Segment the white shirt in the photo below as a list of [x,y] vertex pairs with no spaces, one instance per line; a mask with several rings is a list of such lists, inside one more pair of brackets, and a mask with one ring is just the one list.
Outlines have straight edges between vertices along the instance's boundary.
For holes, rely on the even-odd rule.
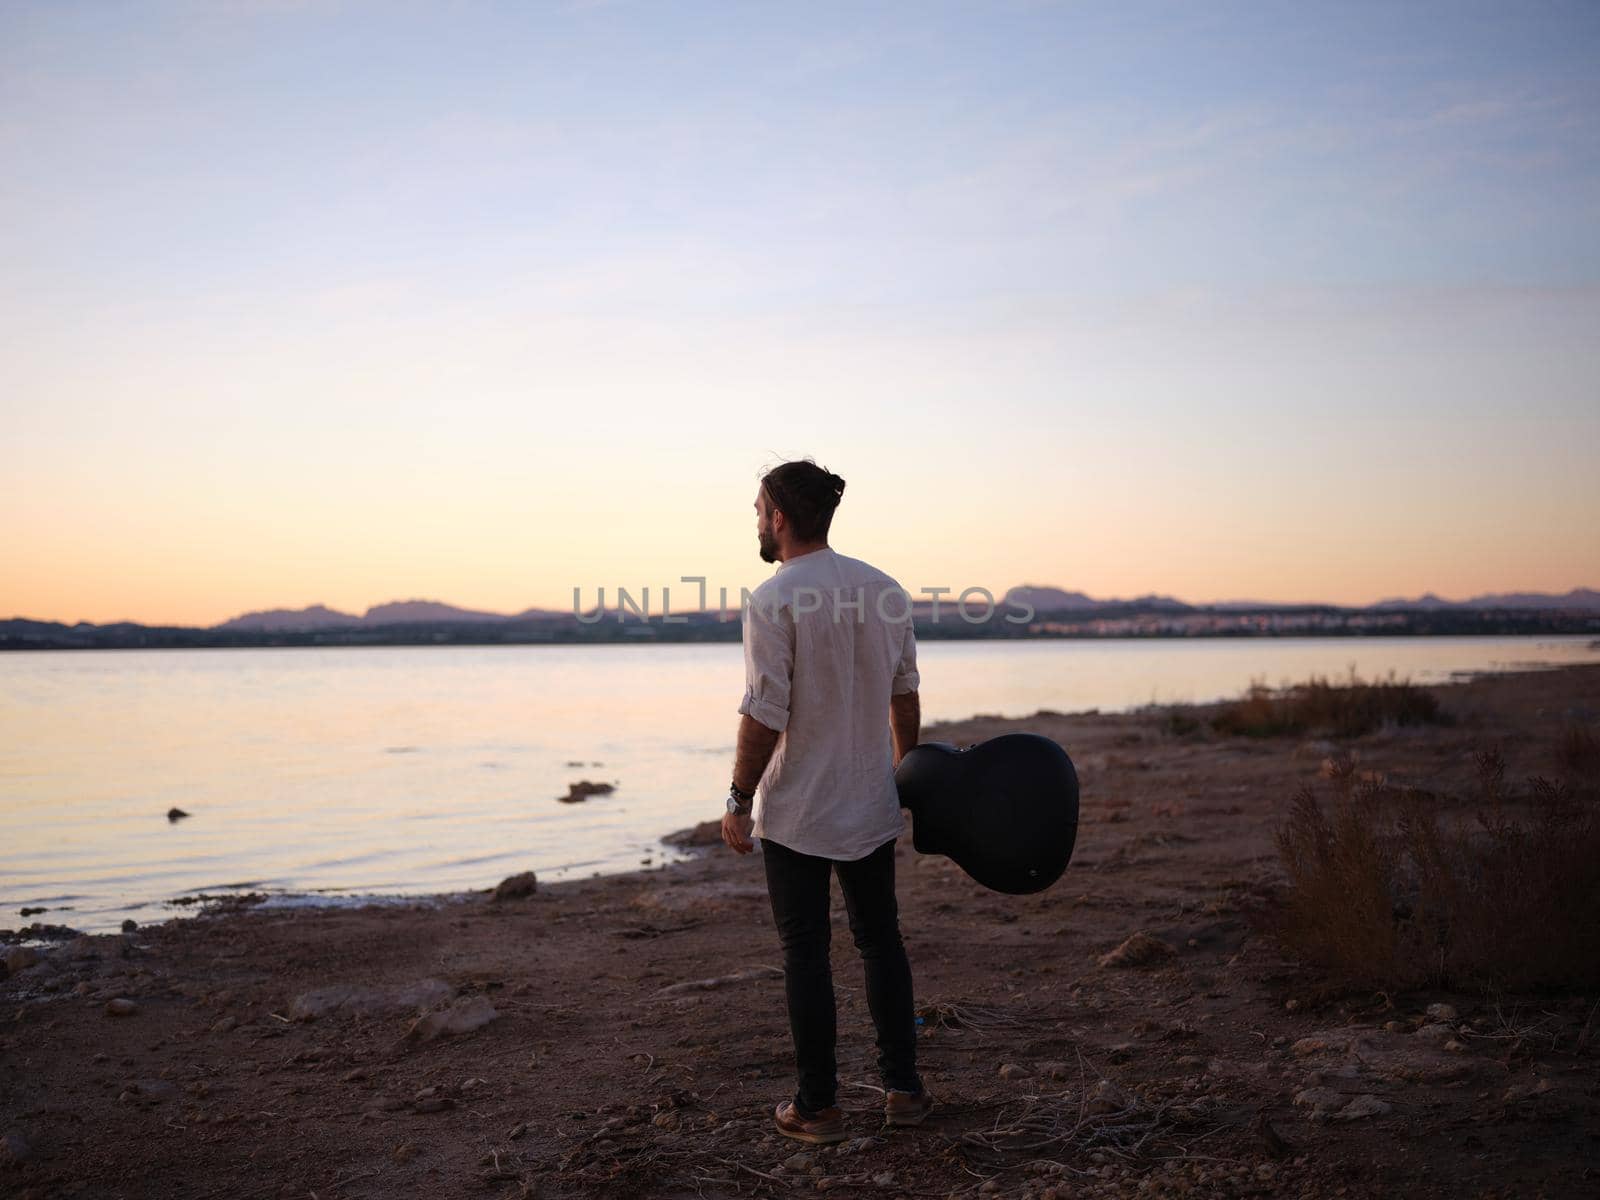
[[782,734],[761,780],[753,813],[753,834],[802,853],[843,861],[858,860],[905,831],[894,778],[889,696],[917,690],[919,683],[909,597],[893,578],[866,563],[825,548],[781,562],[774,575],[752,592],[742,621],[747,690],[737,710]]

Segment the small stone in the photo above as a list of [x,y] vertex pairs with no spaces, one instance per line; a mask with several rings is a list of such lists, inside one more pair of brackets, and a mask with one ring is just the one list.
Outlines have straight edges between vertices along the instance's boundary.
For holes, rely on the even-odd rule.
[[514,1141],[519,1139],[526,1133],[528,1126],[527,1122],[522,1122],[513,1126],[506,1136],[508,1140]]
[[130,933],[135,932],[138,928],[138,923],[134,920],[130,918],[122,921],[120,929],[124,933]]
[[1451,1026],[1441,1023],[1432,1023],[1421,1026],[1413,1036],[1423,1041],[1441,1045],[1454,1037],[1455,1031]]
[[1440,1022],[1452,1022],[1458,1020],[1458,1013],[1455,1007],[1444,1003],[1434,1003],[1426,1007],[1425,1014],[1431,1021]]
[[236,1017],[228,1015],[215,1022],[210,1028],[210,1032],[214,1034],[227,1034],[237,1027],[238,1021]]
[[1098,959],[1098,965],[1103,968],[1131,968],[1149,965],[1172,957],[1177,953],[1171,945],[1141,931],[1133,934],[1118,946]]
[[[341,984],[316,989],[294,996],[285,1012],[291,1021],[316,1020],[334,1014],[364,1016],[415,1014],[431,1005],[447,1000],[454,995],[454,989],[438,979],[423,979],[407,985],[373,988]],[[214,999],[220,1007],[224,1002],[220,992]]]
[[137,1099],[150,1103],[160,1103],[177,1098],[180,1093],[176,1085],[167,1080],[155,1079],[153,1080],[141,1080],[134,1083],[127,1093]]
[[998,1073],[1001,1078],[1008,1079],[1013,1079],[1029,1077],[1033,1072],[1026,1066],[1014,1063],[1007,1063],[1000,1067]]
[[1290,1047],[1291,1053],[1298,1057],[1304,1057],[1326,1051],[1329,1043],[1322,1039],[1310,1037],[1304,1037],[1293,1043]]
[[20,1165],[28,1161],[32,1153],[31,1146],[19,1130],[6,1130],[0,1137],[0,1166],[11,1165]]
[[872,1181],[875,1186],[882,1188],[888,1188],[894,1186],[895,1178],[893,1172],[886,1171],[873,1176]]
[[396,1147],[392,1153],[394,1160],[401,1163],[407,1162],[416,1156],[419,1150],[413,1143],[402,1143]]
[[399,1097],[380,1095],[373,1102],[374,1107],[380,1111],[387,1112],[399,1111],[408,1107],[407,1102]]
[[1346,1105],[1333,1114],[1333,1120],[1348,1121],[1384,1115],[1392,1111],[1392,1105],[1369,1094],[1364,1094],[1355,1097]]
[[6,951],[4,957],[5,966],[10,974],[17,974],[40,962],[40,957],[36,950],[31,947],[21,946],[15,946]]
[[1099,1114],[1118,1112],[1129,1107],[1129,1100],[1125,1093],[1108,1079],[1100,1079],[1091,1091],[1087,1106],[1089,1112]]
[[808,1171],[815,1163],[815,1154],[808,1152],[798,1152],[783,1161],[783,1165],[786,1169],[796,1171]]
[[1311,1087],[1298,1092],[1293,1098],[1293,1103],[1298,1107],[1310,1108],[1314,1113],[1325,1113],[1344,1105],[1346,1098],[1344,1094],[1326,1087]]
[[1284,1002],[1285,1011],[1290,1012],[1296,1012],[1300,1007],[1300,1001],[1294,998],[1290,998]]
[[138,1006],[133,1000],[123,997],[117,997],[106,1002],[105,1011],[108,1015],[117,1016],[133,1015],[139,1011]]
[[1546,1079],[1539,1079],[1534,1081],[1510,1085],[1504,1094],[1503,1103],[1514,1103],[1526,1100],[1535,1099],[1554,1090],[1552,1084]]
[[415,1100],[412,1105],[413,1111],[422,1114],[440,1112],[450,1107],[452,1103],[449,1097],[434,1095]]
[[414,1040],[430,1041],[442,1036],[461,1035],[471,1032],[495,1020],[499,1015],[487,998],[481,995],[475,995],[458,1001],[448,1008],[428,1013],[421,1017],[408,1028],[406,1036]]
[[529,870],[503,879],[494,889],[492,900],[499,901],[524,898],[537,893],[537,882],[535,872]]
[[585,800],[592,795],[608,795],[615,791],[615,785],[608,782],[594,782],[586,780],[581,780],[570,784],[568,794],[557,799],[566,803],[577,803]]
[[1399,1034],[1405,1032],[1406,1027],[1402,1022],[1395,1020],[1391,1020],[1384,1023],[1383,1029],[1387,1032],[1393,1034]]
[[344,1073],[341,1077],[341,1082],[349,1083],[363,1080],[368,1076],[365,1067],[357,1066]]

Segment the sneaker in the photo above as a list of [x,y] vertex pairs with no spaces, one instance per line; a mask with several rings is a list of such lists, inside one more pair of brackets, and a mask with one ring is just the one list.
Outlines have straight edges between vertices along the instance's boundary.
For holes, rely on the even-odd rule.
[[843,1141],[847,1137],[842,1110],[836,1106],[823,1109],[811,1116],[804,1116],[791,1099],[778,1104],[774,1114],[776,1129],[785,1136],[809,1143],[824,1144]]
[[885,1108],[885,1123],[896,1126],[913,1126],[921,1123],[934,1106],[934,1098],[925,1086],[924,1087],[915,1093],[893,1090],[886,1091]]

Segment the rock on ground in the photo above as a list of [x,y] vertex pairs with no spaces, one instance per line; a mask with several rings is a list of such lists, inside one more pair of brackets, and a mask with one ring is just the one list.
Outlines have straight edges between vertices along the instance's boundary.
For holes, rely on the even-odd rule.
[[1101,957],[1098,962],[1101,967],[1120,968],[1145,966],[1175,956],[1175,950],[1171,945],[1142,931],[1135,933],[1114,949]]
[[361,987],[345,984],[334,985],[302,993],[291,1001],[287,1014],[291,1020],[308,1021],[334,1014],[361,1016],[395,1015],[409,1012],[413,1013],[450,997],[454,992],[447,984],[435,979],[424,979],[410,984],[385,987]]
[[408,1030],[406,1036],[415,1040],[429,1041],[439,1037],[465,1034],[485,1026],[497,1018],[499,1014],[485,996],[478,995],[463,999],[447,1008],[428,1013],[417,1019]]
[[530,870],[507,877],[498,884],[494,890],[492,898],[497,901],[524,898],[537,892],[537,880],[534,872]]

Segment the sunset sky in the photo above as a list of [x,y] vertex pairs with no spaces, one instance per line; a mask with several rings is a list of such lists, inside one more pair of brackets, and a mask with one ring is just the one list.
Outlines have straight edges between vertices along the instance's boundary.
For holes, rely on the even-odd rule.
[[603,3],[10,3],[0,13],[0,617],[209,625],[249,610],[323,603],[347,610],[415,596],[506,612],[701,574],[734,590],[762,579],[751,506],[761,468],[809,454],[848,480],[832,542],[917,588],[1052,584],[1096,595],[1366,603],[1389,597],[1600,585],[1600,5],[1572,4]]

